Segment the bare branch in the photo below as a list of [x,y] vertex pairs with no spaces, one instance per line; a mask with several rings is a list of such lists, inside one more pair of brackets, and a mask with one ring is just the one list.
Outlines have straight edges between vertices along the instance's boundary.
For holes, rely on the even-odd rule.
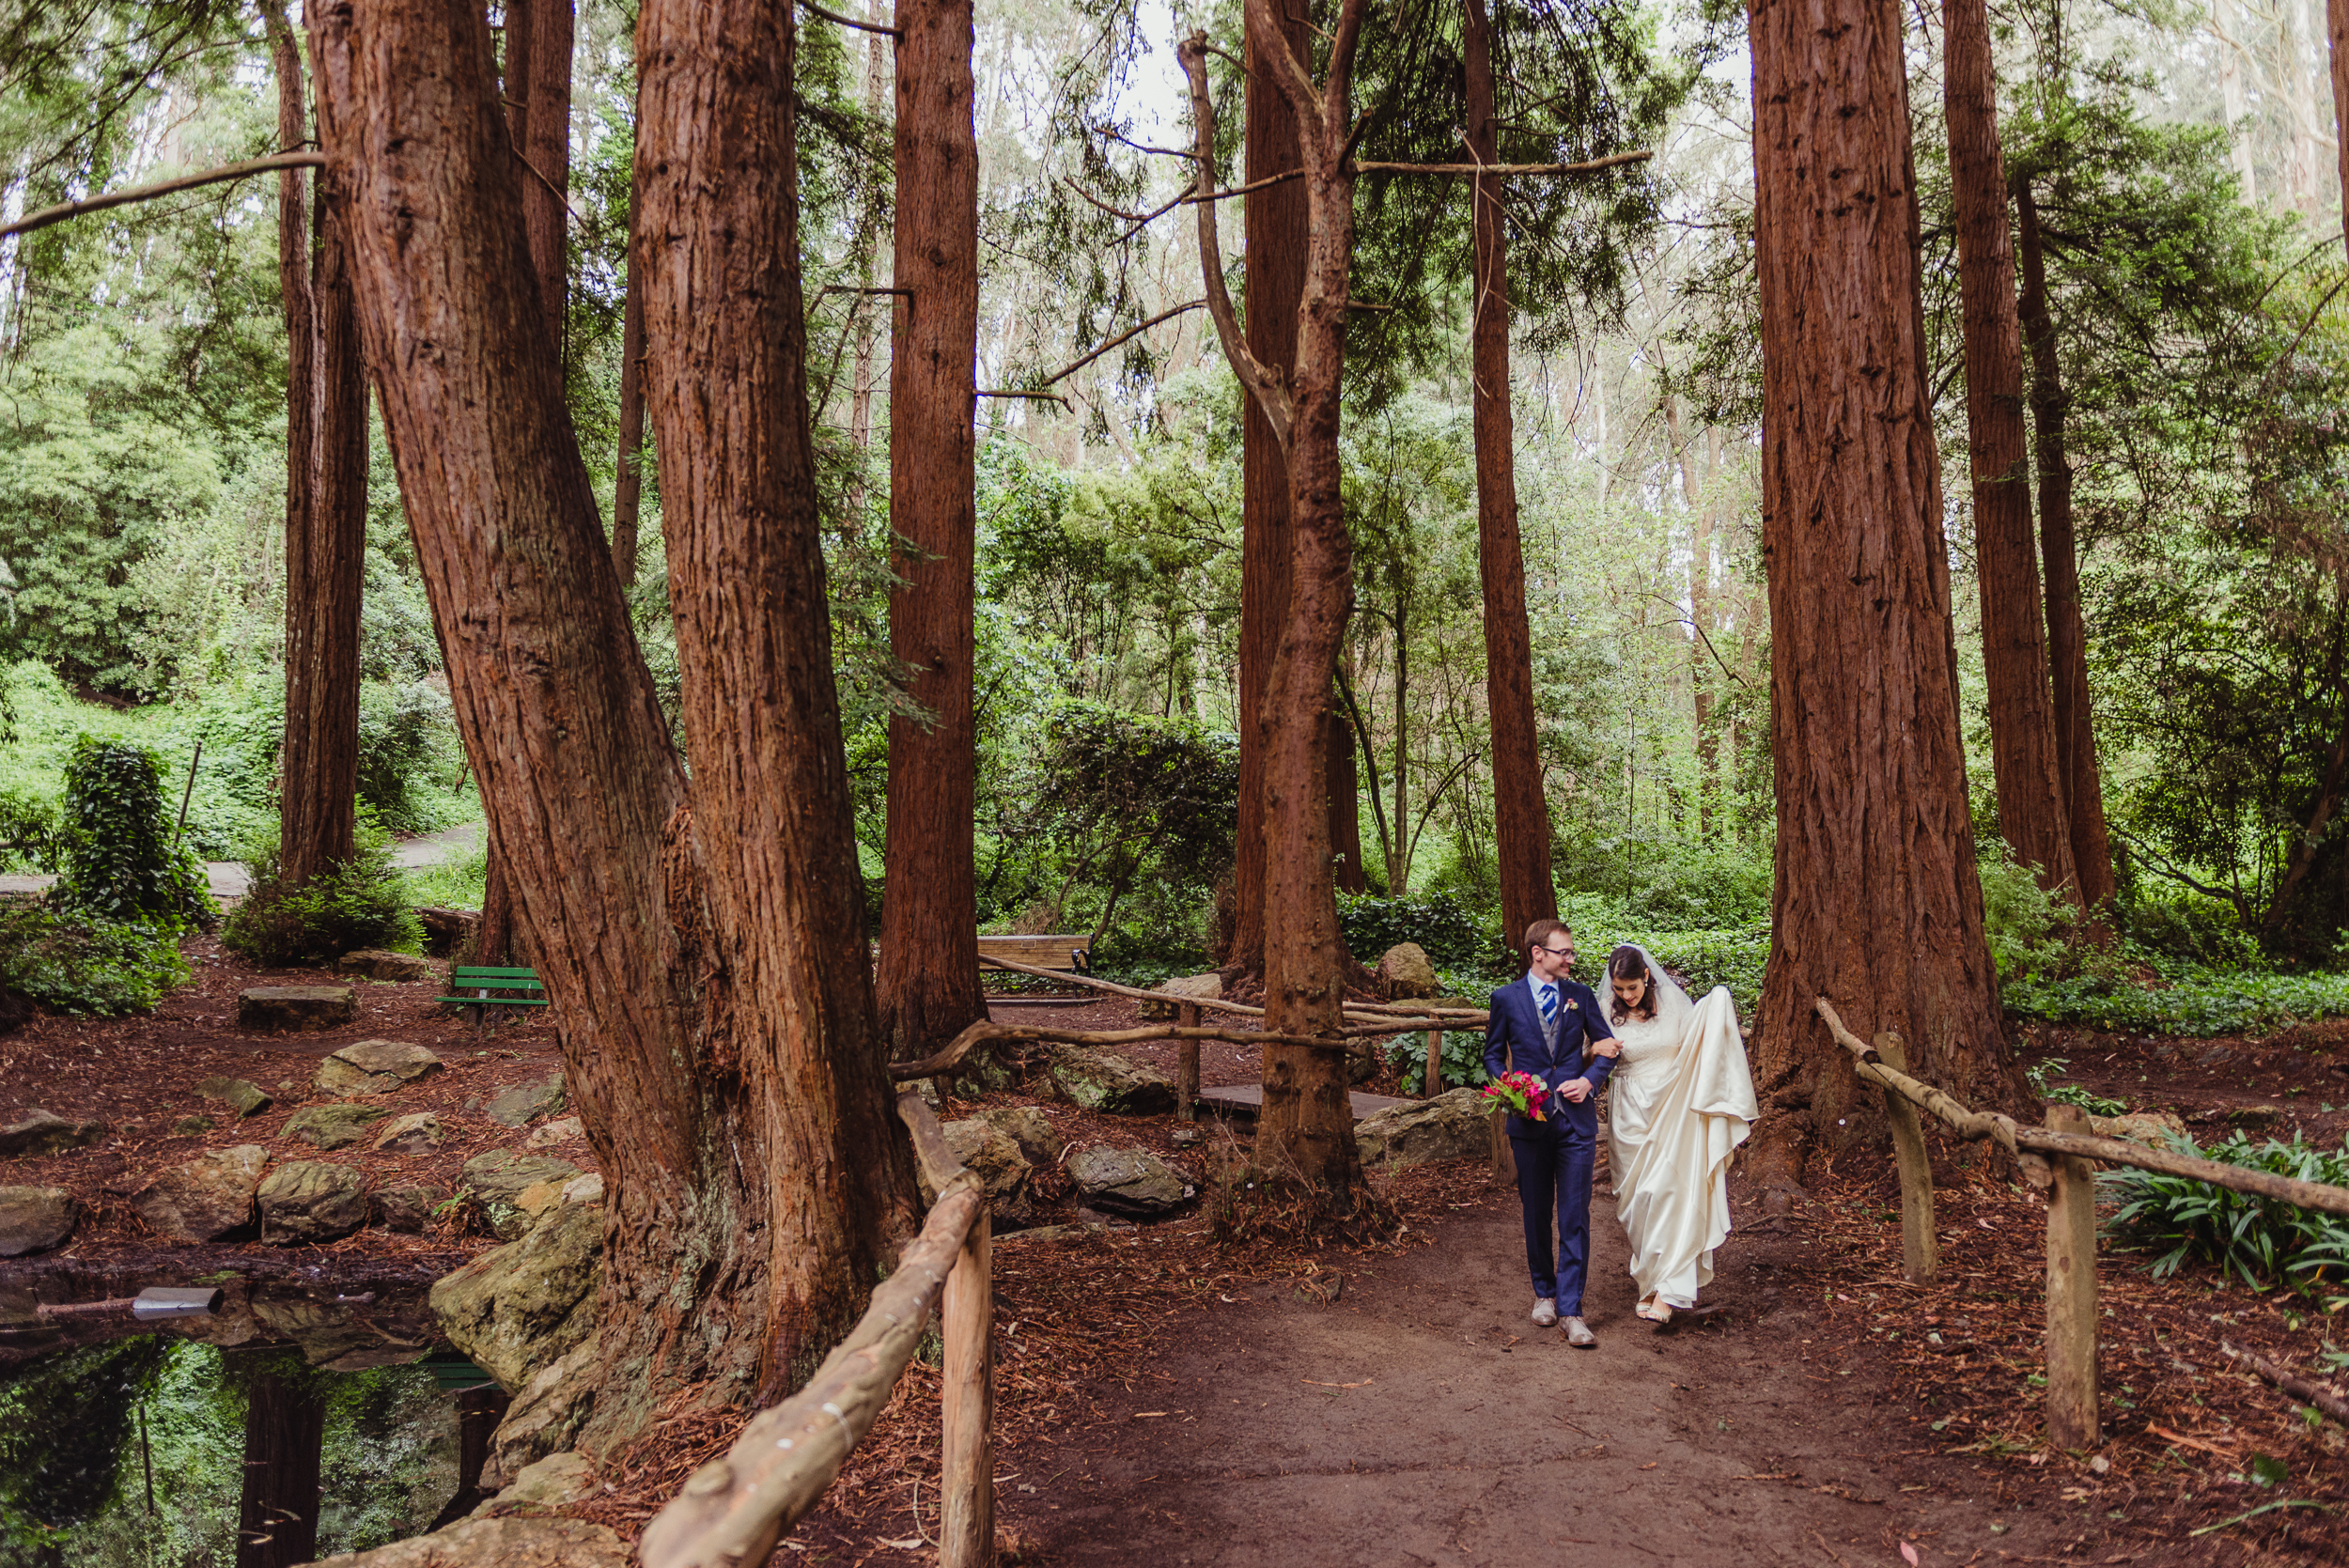
[[1203,299],[1185,303],[1151,318],[1088,352],[1045,380],[1039,384],[1049,387],[1065,379],[1143,332],[1164,321],[1206,304],[1206,301]]
[[801,7],[816,16],[842,26],[888,36],[896,39],[902,39],[902,28],[860,21],[832,11],[809,0],[798,0]]
[[[1284,454],[1290,444],[1294,410],[1285,375],[1257,359],[1248,349],[1224,282],[1214,200],[1195,201],[1205,302],[1215,323],[1221,348],[1237,377],[1255,398]],[[1214,141],[1215,118],[1205,65],[1206,34],[1202,29],[1180,42],[1175,52],[1189,82],[1192,104],[1198,169],[1195,194],[1205,199],[1215,191]]]
[[1578,163],[1520,164],[1434,163],[1408,163],[1358,160],[1351,167],[1358,173],[1385,173],[1437,176],[1474,176],[1480,174],[1501,177],[1566,176],[1592,173],[1649,161],[1655,154],[1644,149]]
[[137,203],[204,186],[291,168],[324,166],[326,160],[322,152],[306,150],[283,153],[226,165],[143,187],[131,188],[44,209],[0,228],[0,238],[27,233],[83,214]]

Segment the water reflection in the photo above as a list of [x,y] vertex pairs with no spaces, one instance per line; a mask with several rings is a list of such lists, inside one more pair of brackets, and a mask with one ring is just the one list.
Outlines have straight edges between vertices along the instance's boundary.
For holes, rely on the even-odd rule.
[[[419,1534],[473,1508],[487,1439],[506,1403],[493,1384],[433,1338],[426,1295],[433,1268],[331,1281],[319,1269],[170,1279],[152,1261],[132,1280],[122,1267],[52,1260],[0,1275],[0,1568],[273,1568]],[[215,1316],[141,1325],[125,1310],[63,1319],[41,1319],[38,1305],[125,1297],[150,1284],[218,1285],[223,1300]]]

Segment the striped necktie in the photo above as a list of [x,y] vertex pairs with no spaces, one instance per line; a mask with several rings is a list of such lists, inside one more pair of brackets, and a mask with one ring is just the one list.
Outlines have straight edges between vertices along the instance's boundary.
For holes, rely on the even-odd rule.
[[1557,988],[1553,986],[1544,986],[1542,989],[1541,1006],[1543,1022],[1546,1028],[1554,1022],[1558,1008]]

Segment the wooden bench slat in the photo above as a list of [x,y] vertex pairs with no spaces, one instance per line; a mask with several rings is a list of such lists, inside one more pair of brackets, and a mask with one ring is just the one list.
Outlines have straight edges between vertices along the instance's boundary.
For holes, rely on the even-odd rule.
[[452,970],[452,977],[483,978],[507,977],[536,982],[537,978],[535,968],[519,968],[458,967]]

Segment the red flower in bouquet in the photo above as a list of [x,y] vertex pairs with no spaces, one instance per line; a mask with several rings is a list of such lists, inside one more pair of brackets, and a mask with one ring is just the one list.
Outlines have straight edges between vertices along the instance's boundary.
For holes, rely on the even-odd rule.
[[1518,1114],[1535,1121],[1546,1120],[1544,1106],[1550,1093],[1539,1079],[1526,1071],[1510,1071],[1487,1085],[1483,1092],[1483,1098],[1501,1101]]

